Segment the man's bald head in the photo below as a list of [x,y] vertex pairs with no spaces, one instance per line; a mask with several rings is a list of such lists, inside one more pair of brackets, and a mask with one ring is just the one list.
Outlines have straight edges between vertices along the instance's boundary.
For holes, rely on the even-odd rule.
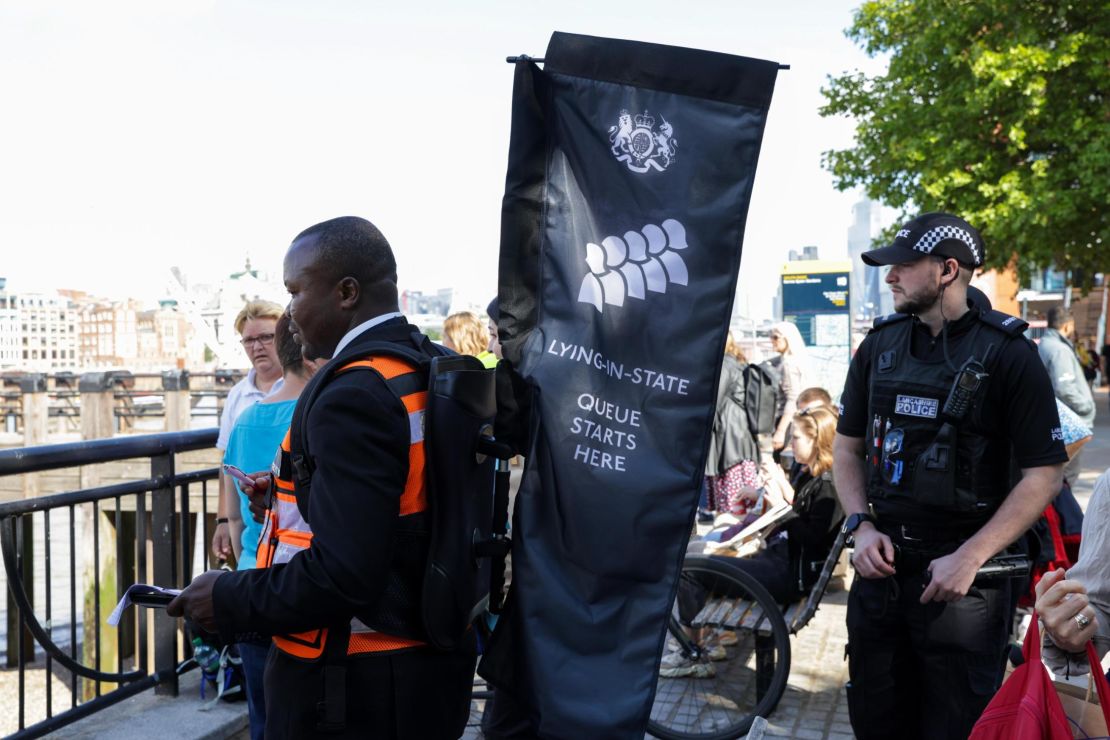
[[318,224],[304,231],[295,238],[284,258],[284,282],[291,295],[289,311],[297,337],[309,357],[331,357],[339,341],[350,329],[376,316],[397,311],[396,263],[390,246],[377,228],[363,218],[343,217]]
[[364,291],[378,293],[379,284],[391,284],[395,301],[397,276],[396,262],[391,247],[382,233],[369,221],[359,217],[347,216],[332,219],[315,225],[301,232],[293,241],[294,246],[301,242],[315,250],[315,257],[312,261],[315,269],[322,278],[335,282],[347,277],[355,278]]

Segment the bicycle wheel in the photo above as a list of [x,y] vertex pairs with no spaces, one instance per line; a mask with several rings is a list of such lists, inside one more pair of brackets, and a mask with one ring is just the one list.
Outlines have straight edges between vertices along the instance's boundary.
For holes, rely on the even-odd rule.
[[682,576],[705,590],[704,606],[690,627],[682,627],[674,615],[670,616],[664,657],[647,731],[663,740],[731,740],[747,733],[756,716],[766,717],[775,709],[784,692],[790,669],[790,638],[780,607],[754,578],[725,560],[690,555],[683,566]]

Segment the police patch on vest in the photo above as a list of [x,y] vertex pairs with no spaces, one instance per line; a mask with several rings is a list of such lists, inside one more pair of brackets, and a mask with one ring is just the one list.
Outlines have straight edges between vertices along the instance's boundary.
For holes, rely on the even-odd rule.
[[936,418],[940,402],[936,399],[921,397],[902,395],[898,395],[896,399],[895,410],[895,414],[928,418]]

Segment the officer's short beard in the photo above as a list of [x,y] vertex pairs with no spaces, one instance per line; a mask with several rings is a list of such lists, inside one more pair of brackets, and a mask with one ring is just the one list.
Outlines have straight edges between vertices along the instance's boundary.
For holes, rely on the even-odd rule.
[[933,307],[942,297],[943,291],[942,286],[938,285],[934,287],[923,287],[914,293],[901,293],[901,304],[897,299],[897,293],[895,297],[895,308],[896,312],[905,314],[920,315]]

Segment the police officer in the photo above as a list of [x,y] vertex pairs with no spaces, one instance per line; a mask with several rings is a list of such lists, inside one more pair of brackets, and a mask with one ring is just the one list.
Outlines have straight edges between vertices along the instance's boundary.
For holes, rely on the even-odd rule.
[[1019,539],[1060,489],[1064,452],[1051,384],[1032,343],[1023,336],[1025,321],[968,302],[968,288],[973,269],[983,264],[984,248],[978,231],[952,214],[926,213],[903,225],[890,246],[866,252],[862,259],[870,266],[886,265],[896,313],[877,320],[852,361],[843,395],[834,453],[837,488],[846,516],[845,528],[854,538],[853,564],[856,570],[847,612],[850,670],[848,697],[852,727],[859,738],[965,738],[998,686],[1010,619],[1012,580],[976,578],[981,567]]

